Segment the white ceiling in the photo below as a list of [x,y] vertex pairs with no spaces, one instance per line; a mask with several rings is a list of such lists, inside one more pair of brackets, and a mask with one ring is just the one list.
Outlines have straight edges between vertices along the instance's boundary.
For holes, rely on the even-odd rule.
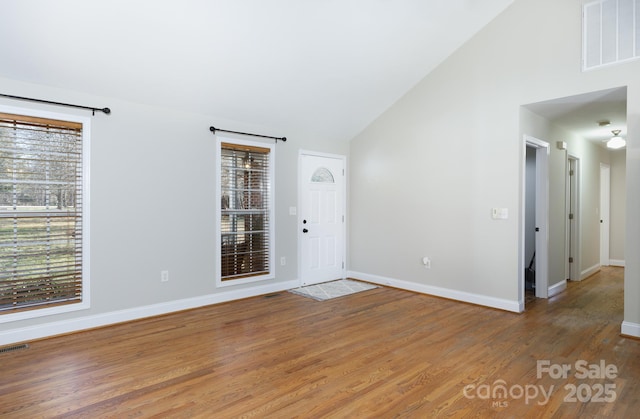
[[[287,135],[287,129],[308,131],[311,126],[317,134],[335,139],[351,139],[467,40],[509,5],[513,0],[124,0],[4,0],[0,17],[0,76],[25,81],[142,103],[178,108],[188,111],[273,128],[271,135]],[[1,92],[17,95],[21,92]]]
[[[621,130],[620,136],[626,137],[627,131],[626,113],[627,95],[627,87],[620,87],[552,100],[526,105],[529,110],[548,119],[555,124],[585,139],[595,142],[605,147],[604,141],[612,137],[612,130],[617,129]],[[600,121],[610,121],[610,126],[599,126]]]

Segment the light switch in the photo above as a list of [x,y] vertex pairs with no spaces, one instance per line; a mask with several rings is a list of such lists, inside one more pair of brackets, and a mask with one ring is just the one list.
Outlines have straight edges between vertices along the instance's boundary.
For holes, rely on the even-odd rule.
[[495,219],[508,219],[508,208],[493,208],[492,211],[492,218]]

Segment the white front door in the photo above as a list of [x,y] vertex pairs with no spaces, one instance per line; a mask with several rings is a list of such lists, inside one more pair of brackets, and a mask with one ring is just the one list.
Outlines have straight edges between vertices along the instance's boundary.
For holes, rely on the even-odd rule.
[[344,262],[345,246],[344,242],[345,232],[345,158],[341,156],[307,154],[303,152],[300,155],[300,212],[299,216],[300,270],[301,285],[305,285],[318,283],[343,278],[345,270]]

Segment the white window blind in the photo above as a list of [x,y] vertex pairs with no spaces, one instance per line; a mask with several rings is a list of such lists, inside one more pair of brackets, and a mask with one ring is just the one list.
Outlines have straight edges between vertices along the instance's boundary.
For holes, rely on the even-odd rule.
[[640,58],[640,0],[598,0],[583,4],[583,70],[593,69],[603,66],[627,61]]
[[0,313],[5,314],[28,308],[82,302],[83,231],[83,142],[82,127],[80,123],[0,113]]
[[220,273],[222,282],[255,276],[268,275],[271,271],[271,190],[270,175],[271,149],[231,143],[221,143],[221,177],[220,181],[221,205],[220,221],[221,251]]

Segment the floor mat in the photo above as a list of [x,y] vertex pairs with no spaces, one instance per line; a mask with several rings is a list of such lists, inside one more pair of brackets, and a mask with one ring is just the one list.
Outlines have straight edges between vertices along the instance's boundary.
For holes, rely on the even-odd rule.
[[348,279],[343,279],[334,281],[306,286],[289,290],[289,292],[322,301],[376,288],[379,288],[376,285]]

